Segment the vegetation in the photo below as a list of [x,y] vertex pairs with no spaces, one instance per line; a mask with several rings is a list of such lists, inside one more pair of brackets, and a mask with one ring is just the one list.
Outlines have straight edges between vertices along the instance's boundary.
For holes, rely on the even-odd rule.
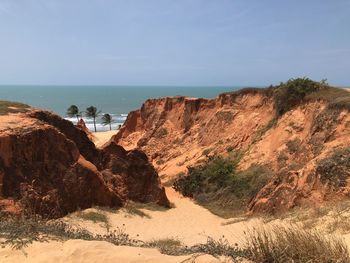
[[289,140],[286,144],[288,150],[290,154],[297,153],[300,149],[301,143],[302,143],[300,139],[298,138],[296,138],[292,140]]
[[168,133],[167,129],[163,127],[160,127],[156,132],[155,136],[158,138],[160,138],[165,137]]
[[142,207],[140,207],[135,203],[128,203],[124,208],[126,213],[127,213],[134,216],[144,217],[149,219],[151,218],[148,214],[141,210]]
[[0,245],[4,246],[8,245],[15,249],[22,249],[35,241],[44,242],[54,239],[55,240],[61,240],[76,239],[89,240],[106,241],[118,245],[133,245],[140,244],[140,242],[129,237],[123,230],[119,228],[105,235],[94,235],[85,229],[77,227],[74,227],[64,222],[58,220],[54,221],[41,220],[40,218],[36,217],[32,218],[18,217],[11,217],[2,215],[0,218]]
[[180,240],[179,240],[176,238],[166,238],[164,239],[152,240],[146,244],[150,247],[157,248],[159,249],[161,253],[166,254],[174,254],[174,252],[179,250],[183,249],[183,245]]
[[103,115],[102,118],[102,124],[105,125],[109,125],[110,131],[112,128],[111,129],[112,120],[112,116],[109,114],[107,113]]
[[108,218],[105,214],[98,212],[91,211],[89,212],[80,212],[76,215],[79,217],[84,220],[89,220],[95,223],[103,223],[106,227],[108,230],[109,226],[109,222]]
[[85,113],[87,117],[93,118],[94,128],[95,132],[97,131],[96,126],[96,119],[100,113],[95,106],[91,106],[87,108]]
[[341,240],[332,236],[326,237],[320,232],[308,230],[303,230],[297,226],[283,227],[279,226],[269,230],[263,229],[255,230],[248,232],[244,249],[246,254],[246,257],[255,262],[264,262],[268,263],[281,262],[300,263],[309,262],[320,263],[343,262],[350,262],[349,252],[345,243]]
[[72,118],[75,117],[77,118],[77,122],[79,122],[79,118],[81,115],[79,111],[79,108],[75,105],[71,105],[67,110],[67,116]]
[[273,88],[273,95],[275,103],[276,116],[278,117],[282,115],[298,104],[303,100],[304,100],[306,96],[317,91],[324,89],[329,86],[323,81],[319,82],[313,81],[308,78],[299,78],[295,79],[290,79],[285,83],[281,83],[280,85]]
[[243,209],[247,204],[267,182],[270,177],[270,172],[268,168],[263,166],[253,166],[244,171],[236,171],[238,160],[231,160],[230,158],[216,157],[210,158],[205,164],[195,167],[190,167],[187,176],[181,176],[175,181],[173,186],[176,191],[180,192],[185,196],[192,197],[200,204],[206,207],[214,213],[223,216],[229,216],[238,211]]
[[320,89],[316,92],[308,94],[305,99],[314,100],[323,100],[328,102],[329,104],[328,108],[333,109],[346,109],[350,110],[350,92],[340,88],[328,87],[326,88]]
[[317,163],[316,172],[320,177],[321,182],[325,184],[326,183],[331,186],[337,189],[346,186],[349,177],[350,161],[350,148],[341,148],[343,149],[338,149],[334,151],[334,153],[322,160]]
[[274,127],[277,123],[277,119],[275,118],[273,118],[265,125],[258,129],[256,133],[253,136],[252,140],[252,144],[254,144],[261,140],[261,139],[265,134],[267,131]]
[[5,115],[10,113],[14,113],[23,112],[27,111],[30,106],[27,105],[22,103],[6,101],[1,101],[0,99],[0,115]]
[[73,226],[59,220],[54,220],[48,221],[37,218],[29,218],[1,216],[0,225],[0,245],[5,246],[10,246],[15,249],[22,249],[35,241],[42,242],[46,242],[50,240],[58,240],[79,239],[86,240],[105,241],[117,245],[121,245],[139,247],[149,247],[159,249],[161,253],[171,255],[193,255],[192,257],[202,254],[209,254],[215,257],[224,256],[232,258],[233,260],[246,259],[256,262],[276,263],[293,262],[297,263],[308,262],[318,262],[322,263],[341,262],[350,262],[348,250],[343,241],[332,236],[328,237],[314,230],[304,230],[296,226],[285,227],[277,226],[270,229],[255,229],[246,233],[242,240],[242,245],[235,244],[231,244],[226,240],[224,236],[218,240],[208,237],[207,242],[190,246],[183,245],[180,240],[173,238],[169,238],[154,240],[147,242],[131,238],[121,227],[104,235],[96,235],[91,233],[85,229]]

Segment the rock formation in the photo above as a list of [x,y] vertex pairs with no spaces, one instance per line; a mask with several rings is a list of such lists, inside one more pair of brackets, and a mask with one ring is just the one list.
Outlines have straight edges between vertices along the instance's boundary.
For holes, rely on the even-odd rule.
[[[331,88],[323,89],[316,97],[293,102],[292,107],[280,116],[276,116],[276,103],[273,90],[269,89],[249,89],[223,94],[213,99],[197,99],[182,97],[176,97],[147,100],[140,109],[130,113],[125,123],[113,140],[128,149],[140,148],[149,156],[164,182],[173,178],[180,173],[186,173],[186,167],[199,163],[210,156],[221,155],[239,156],[239,167],[242,171],[253,165],[268,165],[273,172],[270,182],[262,189],[250,203],[248,209],[254,212],[274,212],[286,210],[298,205],[309,204],[319,204],[325,201],[342,199],[350,194],[350,165],[340,164],[344,159],[349,160],[350,152],[345,150],[350,146],[350,116],[347,102],[350,98],[346,92]],[[332,101],[327,98],[332,94]],[[339,172],[336,167],[341,167]]]
[[157,174],[145,155],[139,151],[127,151],[111,142],[105,149],[98,150],[88,137],[85,131],[74,126],[71,122],[67,121],[52,113],[45,111],[28,109],[27,112],[0,116],[0,210],[11,211],[20,210],[28,214],[38,214],[48,218],[57,218],[79,209],[84,209],[94,205],[115,207],[122,206],[126,200],[145,202],[155,202],[161,205],[169,206],[169,202],[162,187],[160,186]]
[[77,127],[85,132],[88,136],[91,141],[93,141],[95,139],[93,134],[87,127],[84,120],[81,118],[77,124],[76,127]]
[[167,179],[171,179],[179,173],[187,171],[186,167],[206,158],[207,156],[227,153],[231,149],[240,149],[248,146],[254,138],[254,133],[269,123],[273,115],[273,106],[272,99],[264,92],[255,89],[251,94],[243,92],[240,96],[235,93],[223,94],[214,99],[197,99],[182,97],[176,97],[147,100],[140,109],[130,113],[125,123],[113,140],[127,149],[140,148],[150,157],[161,176]]

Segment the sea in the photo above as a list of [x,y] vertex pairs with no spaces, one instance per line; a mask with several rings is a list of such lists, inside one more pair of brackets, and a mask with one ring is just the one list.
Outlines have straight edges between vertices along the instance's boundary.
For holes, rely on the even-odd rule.
[[[221,93],[236,90],[243,87],[235,86],[230,87],[226,86],[221,87],[197,86],[109,86],[67,86],[39,85],[41,86],[25,85],[18,86],[10,85],[0,85],[0,100],[7,100],[25,103],[34,107],[50,110],[75,123],[77,118],[70,118],[66,116],[66,110],[71,105],[77,105],[80,111],[84,111],[89,106],[95,106],[101,113],[97,120],[97,131],[107,131],[110,127],[102,125],[100,117],[105,113],[109,113],[113,118],[112,129],[115,129],[125,121],[129,112],[136,109],[140,108],[143,102],[150,98],[155,98],[180,95],[185,96],[207,98],[213,98]],[[93,131],[93,120],[89,118],[83,117],[89,129]]]

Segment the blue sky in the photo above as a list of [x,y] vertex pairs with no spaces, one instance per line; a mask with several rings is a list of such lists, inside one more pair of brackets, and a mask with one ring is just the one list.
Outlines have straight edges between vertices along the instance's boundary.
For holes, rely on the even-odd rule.
[[0,0],[0,84],[58,84],[153,85],[266,85],[286,80],[292,77],[307,76],[317,80],[327,78],[330,83],[336,85],[350,85],[350,0],[296,0],[292,1],[262,0],[108,0]]

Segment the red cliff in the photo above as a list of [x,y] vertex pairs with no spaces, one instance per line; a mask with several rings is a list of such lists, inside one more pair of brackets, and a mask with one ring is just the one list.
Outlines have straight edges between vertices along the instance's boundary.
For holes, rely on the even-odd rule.
[[138,151],[126,151],[121,147],[112,143],[104,149],[98,150],[88,137],[85,131],[76,127],[71,123],[50,112],[28,109],[27,112],[15,114],[0,115],[0,210],[14,211],[10,206],[14,205],[18,209],[28,214],[36,213],[48,218],[56,218],[79,209],[87,208],[94,205],[115,207],[122,206],[126,200],[131,200],[143,202],[155,202],[165,206],[169,205],[164,189],[160,186],[158,175],[144,154]]

